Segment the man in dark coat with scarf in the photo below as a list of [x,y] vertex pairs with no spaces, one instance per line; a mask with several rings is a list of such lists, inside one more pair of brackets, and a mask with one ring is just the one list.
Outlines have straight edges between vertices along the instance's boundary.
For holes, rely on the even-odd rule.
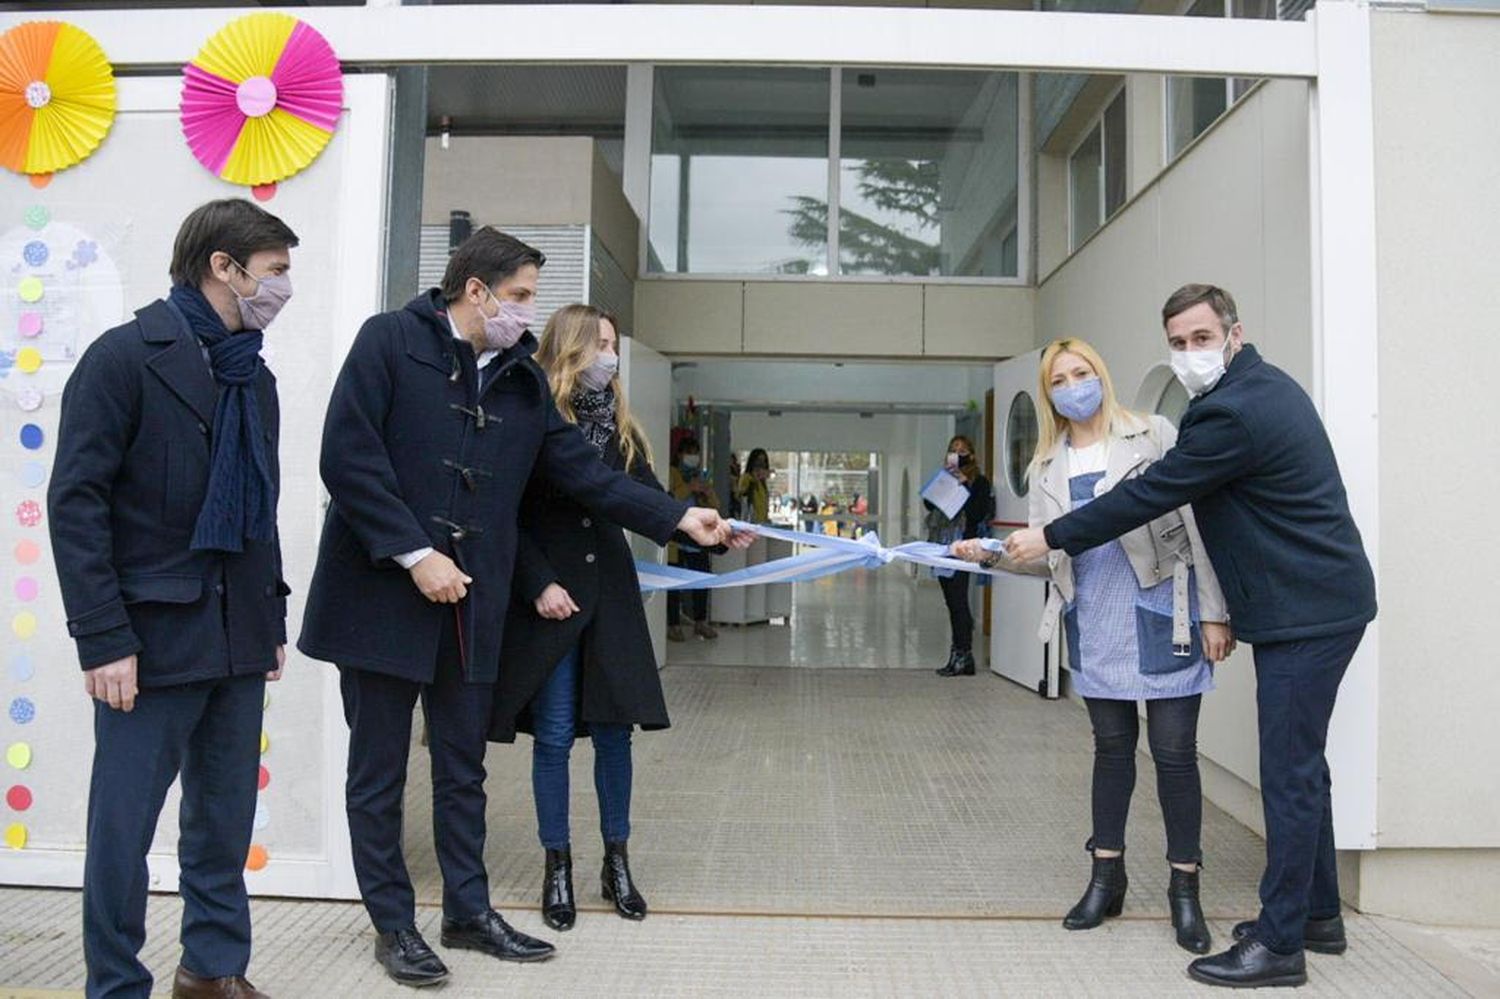
[[692,509],[605,467],[578,429],[558,414],[544,374],[531,357],[537,345],[529,326],[542,253],[488,226],[476,232],[451,256],[442,285],[397,311],[371,317],[360,332],[334,387],[324,430],[321,469],[331,497],[299,645],[306,655],[338,665],[350,737],[346,800],[357,879],[377,935],[376,957],[395,981],[416,986],[443,981],[449,971],[415,929],[414,895],[402,853],[402,805],[413,707],[420,696],[426,713],[432,765],[436,849],[444,881],[442,943],[520,962],[546,959],[554,948],[514,930],[491,908],[483,854],[485,828],[484,753],[516,550],[518,508],[532,470],[617,523],[664,543],[679,527],[708,545],[727,539],[731,529],[712,511]]
[[179,845],[183,953],[172,989],[174,999],[262,996],[244,978],[250,955],[251,925],[243,872],[252,834],[265,681],[278,679],[284,658],[286,595],[276,523],[279,411],[275,380],[261,359],[262,332],[290,296],[289,251],[299,240],[281,220],[243,199],[207,203],[188,216],[177,235],[170,267],[172,291],[93,343],[79,360],[64,392],[49,507],[51,537],[70,633],[76,640],[87,692],[95,699],[95,751],[89,796],[83,902],[87,997],[147,997],[153,978],[137,957],[145,938],[148,852],[168,788],[180,774],[182,786]]

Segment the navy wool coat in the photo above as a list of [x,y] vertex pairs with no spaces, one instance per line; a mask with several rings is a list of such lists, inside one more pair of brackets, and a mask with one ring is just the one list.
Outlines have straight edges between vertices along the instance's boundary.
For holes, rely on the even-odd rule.
[[[373,316],[361,329],[334,386],[323,433],[321,471],[330,499],[298,647],[312,658],[428,684],[434,679],[441,629],[457,622],[466,680],[492,683],[497,676],[517,544],[517,517],[522,495],[533,471],[596,512],[664,544],[688,507],[605,466],[578,429],[557,412],[543,371],[532,358],[537,343],[531,335],[489,363],[482,392],[473,347],[453,336],[443,299],[434,288],[399,310]],[[430,546],[452,558],[474,582],[460,605],[430,604],[392,556]]]
[[[567,652],[581,644],[579,731],[586,734],[588,723],[635,724],[645,729],[666,729],[669,721],[631,549],[619,525],[593,515],[547,481],[537,477],[527,488],[521,511],[521,536],[490,731],[492,741],[513,742],[517,731],[534,731],[528,706]],[[534,601],[553,582],[565,588],[581,610],[563,621],[543,619],[535,610]],[[636,480],[660,492],[662,488],[646,462],[639,457],[630,472]],[[610,441],[604,460],[615,469],[625,468],[617,440]]]
[[1311,399],[1291,377],[1262,359],[1255,347],[1245,344],[1215,388],[1193,400],[1182,418],[1177,445],[1139,476],[1125,481],[1084,507],[1053,522],[1045,529],[1048,543],[1073,555],[1104,543],[1190,501],[1205,546],[1221,583],[1236,637],[1250,643],[1268,643],[1330,636],[1358,629],[1374,619],[1377,606],[1373,574],[1352,516],[1332,446]]
[[[246,542],[242,554],[191,550],[191,538],[207,489],[218,389],[200,343],[177,308],[160,299],[137,312],[134,320],[104,333],[81,356],[64,390],[55,463],[48,494],[50,535],[68,621],[84,670],[137,653],[139,685],[157,687],[275,669],[277,647],[286,642],[286,604],[279,541]],[[262,366],[256,386],[272,476],[279,490],[279,406],[274,376]]]

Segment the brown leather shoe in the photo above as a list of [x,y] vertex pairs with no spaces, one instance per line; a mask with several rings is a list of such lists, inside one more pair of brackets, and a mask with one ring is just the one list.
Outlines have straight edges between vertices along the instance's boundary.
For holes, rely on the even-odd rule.
[[172,999],[271,999],[268,995],[257,990],[243,976],[236,976],[213,979],[201,977],[179,965],[176,971],[172,991]]

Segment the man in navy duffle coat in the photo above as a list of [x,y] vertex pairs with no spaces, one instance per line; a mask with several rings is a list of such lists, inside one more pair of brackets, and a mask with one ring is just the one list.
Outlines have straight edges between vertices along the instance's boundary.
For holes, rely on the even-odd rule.
[[1231,950],[1194,961],[1188,971],[1198,981],[1225,986],[1299,985],[1306,981],[1304,949],[1337,954],[1347,947],[1340,912],[1326,738],[1339,684],[1377,607],[1373,574],[1351,515],[1333,449],[1313,403],[1297,383],[1245,343],[1232,296],[1211,285],[1187,285],[1169,299],[1162,312],[1174,369],[1193,397],[1181,422],[1177,446],[1139,476],[1041,529],[1018,532],[1007,541],[1011,557],[1030,561],[1058,548],[1074,555],[1104,543],[1190,501],[1207,550],[1225,593],[1234,635],[1254,645],[1260,742],[1260,771],[1267,840],[1267,864],[1260,887],[1260,918],[1236,926]]
[[172,293],[138,311],[133,320],[100,336],[81,356],[63,394],[56,460],[48,496],[51,540],[64,603],[94,709],[95,750],[89,794],[82,925],[89,997],[148,997],[153,978],[137,956],[144,942],[148,885],[147,855],[168,788],[181,773],[179,888],[183,902],[182,955],[173,986],[173,999],[263,996],[243,979],[250,958],[251,924],[243,873],[253,828],[265,681],[278,679],[284,658],[286,594],[275,522],[279,415],[275,380],[260,358],[261,333],[290,295],[289,252],[298,239],[282,221],[247,201],[232,199],[205,204],[186,218],[178,232],[171,263]]
[[581,433],[556,410],[545,374],[532,358],[537,342],[527,331],[543,254],[488,226],[478,231],[452,255],[441,287],[365,322],[335,384],[324,430],[321,469],[331,498],[298,647],[307,655],[338,665],[350,739],[346,801],[356,875],[376,932],[376,957],[395,981],[424,986],[444,980],[449,972],[415,929],[414,895],[402,852],[402,804],[414,703],[424,703],[432,766],[435,846],[444,880],[442,945],[479,950],[505,960],[532,961],[552,956],[552,946],[515,931],[491,908],[483,852],[485,828],[484,753],[515,558],[519,504],[533,469],[602,516],[664,544],[679,527],[706,545],[727,540],[730,527],[712,511],[696,509],[607,468]]

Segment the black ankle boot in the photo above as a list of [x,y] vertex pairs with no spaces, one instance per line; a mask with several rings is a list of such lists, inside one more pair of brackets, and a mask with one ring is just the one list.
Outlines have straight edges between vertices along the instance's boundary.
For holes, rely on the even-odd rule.
[[958,652],[958,657],[955,666],[954,675],[970,676],[975,675],[976,669],[976,663],[971,650],[963,650]]
[[945,665],[935,671],[938,676],[952,676],[956,674],[957,670],[957,665],[960,654],[956,646],[950,646],[950,650],[948,659]]
[[635,887],[629,867],[626,842],[622,841],[617,843],[607,843],[601,876],[603,897],[613,902],[617,913],[624,918],[632,920],[643,920],[647,914],[647,903]]
[[1198,871],[1185,871],[1172,867],[1168,893],[1169,907],[1178,945],[1192,953],[1207,954],[1211,946],[1211,935],[1202,911],[1200,901],[1200,879]]
[[546,849],[545,854],[544,881],[542,896],[542,912],[545,923],[554,930],[563,931],[571,929],[576,921],[576,906],[572,878],[572,865],[570,848],[558,850]]
[[1107,918],[1121,915],[1128,882],[1123,855],[1115,857],[1104,857],[1094,856],[1090,881],[1080,901],[1069,911],[1062,923],[1067,930],[1085,930],[1097,927]]

